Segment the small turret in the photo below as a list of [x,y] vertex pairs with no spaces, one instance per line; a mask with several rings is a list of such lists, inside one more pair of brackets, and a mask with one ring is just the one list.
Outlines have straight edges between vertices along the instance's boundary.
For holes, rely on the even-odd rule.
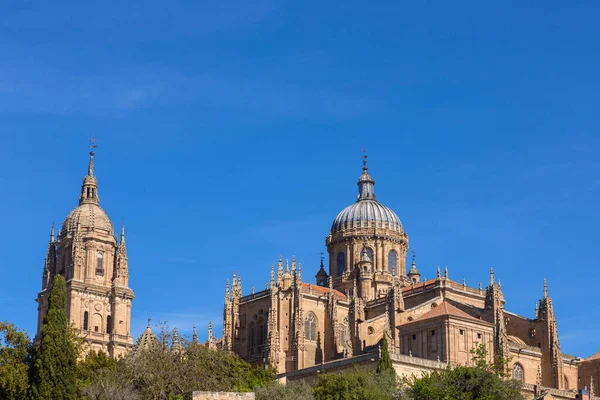
[[371,300],[373,296],[372,294],[373,290],[372,289],[373,283],[372,262],[367,251],[367,247],[364,247],[358,265],[360,273],[360,296],[363,300],[367,301]]
[[418,270],[416,266],[416,259],[414,251],[412,257],[412,262],[411,267],[407,275],[408,277],[410,282],[414,283],[418,283],[420,280],[421,275]]
[[323,287],[327,285],[328,279],[329,278],[327,272],[325,271],[324,264],[324,260],[323,253],[321,253],[320,267],[319,270],[315,276],[317,285]]

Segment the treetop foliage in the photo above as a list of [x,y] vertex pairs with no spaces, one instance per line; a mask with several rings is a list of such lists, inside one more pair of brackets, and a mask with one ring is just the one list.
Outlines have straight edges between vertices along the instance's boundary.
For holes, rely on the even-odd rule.
[[48,302],[48,310],[41,331],[39,346],[34,350],[31,371],[31,394],[33,398],[43,400],[52,400],[56,399],[69,400],[77,398],[76,366],[76,355],[74,346],[69,337],[70,333],[66,312],[66,284],[63,276],[57,275],[53,280]]
[[26,398],[29,386],[28,380],[29,366],[30,341],[26,333],[17,329],[14,325],[7,322],[0,322],[0,399],[4,399],[9,400]]

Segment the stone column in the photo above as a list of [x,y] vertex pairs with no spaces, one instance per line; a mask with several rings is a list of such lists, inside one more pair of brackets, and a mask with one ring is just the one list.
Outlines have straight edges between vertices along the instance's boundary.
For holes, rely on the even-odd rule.
[[346,253],[345,251],[346,257],[345,259],[346,263],[346,271],[349,272],[351,271],[351,262],[350,258],[351,258],[350,250],[350,246],[347,242],[345,246],[346,248]]
[[388,247],[385,242],[383,244],[382,242],[383,260],[383,265],[382,263],[383,271],[387,272],[389,268],[388,261],[388,257],[387,255],[389,251]]

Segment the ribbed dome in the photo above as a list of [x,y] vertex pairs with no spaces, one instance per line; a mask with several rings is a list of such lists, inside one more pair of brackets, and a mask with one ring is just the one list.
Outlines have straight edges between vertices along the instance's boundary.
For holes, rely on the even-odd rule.
[[108,216],[100,206],[94,203],[83,203],[71,211],[66,218],[63,224],[61,234],[65,234],[69,232],[74,232],[76,229],[79,222],[80,225],[80,229],[86,229],[102,230],[112,235],[113,233],[113,226]]
[[375,200],[363,199],[347,207],[338,214],[333,223],[331,229],[332,234],[343,229],[358,227],[370,227],[385,228],[401,232],[403,231],[402,225],[397,215],[389,208]]
[[389,229],[399,232],[403,232],[402,225],[397,215],[390,209],[377,201],[374,191],[374,186],[375,182],[368,172],[365,156],[363,163],[363,171],[357,183],[359,191],[357,202],[347,207],[338,214],[333,223],[331,229],[331,235],[343,229],[372,227]]

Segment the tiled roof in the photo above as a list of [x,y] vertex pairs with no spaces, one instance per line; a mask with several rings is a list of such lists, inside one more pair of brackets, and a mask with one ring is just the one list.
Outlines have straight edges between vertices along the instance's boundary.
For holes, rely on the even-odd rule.
[[416,290],[435,283],[438,279],[431,279],[429,280],[417,283],[413,285],[409,285],[402,288],[403,293],[410,293],[413,289],[414,288]]
[[598,352],[589,357],[584,360],[587,361],[593,360],[600,359],[600,351],[598,351]]
[[453,305],[445,301],[442,302],[442,303],[429,311],[420,317],[417,321],[425,320],[441,316],[449,316],[460,317],[464,318],[471,319],[478,322],[482,322],[482,321],[474,317],[459,309]]
[[[303,281],[302,286],[303,292],[308,292],[310,286],[312,292],[317,292],[325,294],[329,293],[329,287],[324,287],[314,284],[304,283]],[[334,294],[338,297],[345,299],[346,299],[346,295],[341,292],[334,289],[333,290]]]

